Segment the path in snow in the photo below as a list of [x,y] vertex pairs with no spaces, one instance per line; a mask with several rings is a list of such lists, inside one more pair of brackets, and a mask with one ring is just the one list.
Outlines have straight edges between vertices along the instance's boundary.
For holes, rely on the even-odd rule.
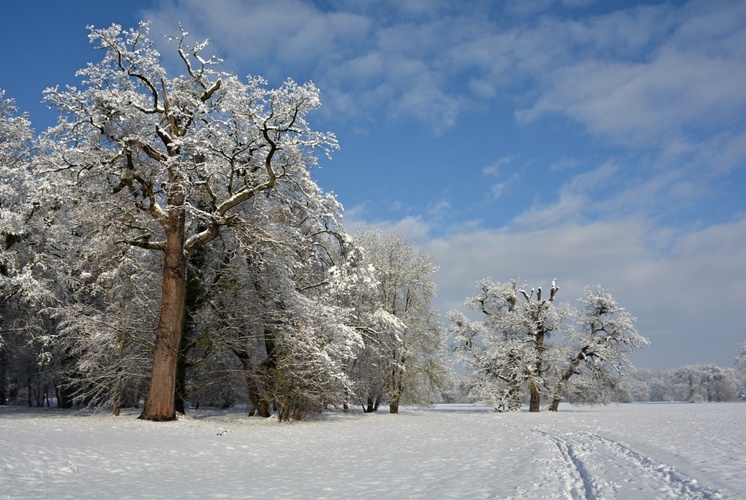
[[622,494],[631,497],[636,490],[641,498],[653,492],[657,497],[684,499],[719,498],[720,494],[715,490],[699,486],[697,479],[690,479],[676,472],[673,466],[660,463],[623,443],[605,438],[596,434],[590,433],[571,432],[558,435],[536,429],[536,433],[551,440],[558,448],[567,478],[566,493],[569,498],[585,498],[589,499],[616,498]]
[[232,412],[201,411],[172,423],[143,422],[130,416],[84,415],[60,411],[0,408],[0,498],[226,498],[340,498],[390,496],[401,498],[544,498],[694,499],[741,498],[746,490],[746,404],[703,404],[699,405],[628,405],[580,409],[568,407],[558,413],[500,414],[470,406],[441,406],[428,410],[406,410],[400,415],[329,414],[310,422],[279,424],[275,420],[251,419]]

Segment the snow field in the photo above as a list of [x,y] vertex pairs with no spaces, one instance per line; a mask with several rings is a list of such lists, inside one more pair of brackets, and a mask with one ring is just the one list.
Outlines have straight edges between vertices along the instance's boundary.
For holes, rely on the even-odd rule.
[[488,409],[464,405],[441,405],[431,409],[406,409],[400,414],[327,414],[308,422],[278,424],[275,419],[248,418],[236,412],[201,410],[170,424],[138,421],[135,414],[116,417],[40,409],[0,408],[0,498],[351,498],[365,496],[407,498],[677,498],[743,498],[746,486],[746,405],[737,403],[714,404],[637,404],[592,408],[561,407],[559,414],[495,413]]

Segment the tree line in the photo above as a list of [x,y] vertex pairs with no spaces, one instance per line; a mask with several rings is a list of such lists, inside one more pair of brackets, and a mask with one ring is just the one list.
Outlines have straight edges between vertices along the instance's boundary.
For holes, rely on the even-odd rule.
[[307,118],[321,104],[317,87],[288,80],[275,89],[257,75],[242,79],[224,71],[207,42],[191,41],[184,30],[169,42],[182,69],[170,76],[144,22],[136,28],[90,28],[90,39],[104,57],[77,72],[82,86],[46,89],[44,99],[60,113],[57,124],[37,135],[26,117],[0,92],[0,403],[13,404],[108,407],[115,413],[144,401],[141,419],[171,421],[190,404],[227,406],[244,401],[251,415],[293,420],[331,406],[345,409],[357,404],[370,413],[385,403],[394,414],[401,404],[429,404],[438,400],[451,380],[449,352],[471,369],[470,395],[501,409],[516,410],[527,399],[531,411],[556,410],[561,401],[605,402],[612,399],[630,365],[625,354],[648,343],[634,328],[634,318],[602,287],[588,287],[578,309],[559,301],[556,280],[547,294],[514,280],[504,284],[484,279],[466,305],[480,318],[450,312],[447,331],[433,307],[435,267],[429,257],[400,235],[369,229],[352,236],[344,229],[339,202],[315,183],[311,174],[319,155],[331,155],[338,146],[333,133],[314,131]]
[[670,401],[685,402],[722,402],[746,400],[746,342],[741,347],[741,354],[737,359],[737,368],[719,366],[715,364],[698,364],[684,365],[675,369],[659,370],[640,369],[630,373],[625,382],[626,396],[623,401],[648,402],[666,402]]

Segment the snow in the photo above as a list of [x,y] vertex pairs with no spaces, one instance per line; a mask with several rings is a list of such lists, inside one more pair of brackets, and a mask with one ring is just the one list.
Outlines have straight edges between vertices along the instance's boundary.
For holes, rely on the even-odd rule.
[[560,407],[560,413],[496,413],[487,408],[465,405],[440,405],[430,409],[406,409],[400,414],[329,413],[307,422],[280,424],[274,419],[249,418],[236,411],[200,410],[171,423],[156,423],[137,420],[135,412],[121,417],[58,410],[0,407],[0,498],[228,498],[351,498],[367,496],[415,498],[739,498],[746,489],[746,403],[711,404],[632,404],[603,407]]

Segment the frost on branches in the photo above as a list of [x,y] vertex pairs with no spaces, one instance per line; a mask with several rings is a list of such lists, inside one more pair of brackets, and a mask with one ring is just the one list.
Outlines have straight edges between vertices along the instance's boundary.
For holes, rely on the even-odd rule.
[[[0,89],[0,308],[10,307],[14,310],[19,302],[32,303],[45,299],[45,287],[34,278],[32,271],[34,263],[26,241],[29,236],[29,221],[37,208],[38,202],[35,197],[35,190],[38,186],[30,167],[33,134],[27,115],[18,115],[18,111],[12,99],[5,99],[5,92]],[[9,318],[8,313],[3,313],[2,318]]]
[[738,376],[738,393],[739,399],[746,399],[746,341],[740,345],[740,350],[739,354],[736,359],[737,372]]
[[[609,292],[598,286],[586,288],[580,310],[555,300],[559,290],[555,279],[547,296],[540,287],[528,289],[514,280],[505,284],[486,279],[479,283],[479,292],[466,301],[467,307],[482,314],[480,320],[473,320],[458,312],[449,313],[450,329],[458,359],[474,369],[472,392],[475,396],[494,405],[497,410],[519,411],[527,392],[530,411],[539,412],[542,401],[549,403],[549,410],[556,411],[560,402],[568,397],[577,402],[595,403],[607,401],[610,393],[616,390],[617,380],[630,365],[625,354],[648,343],[634,328],[634,318],[617,304]],[[549,341],[554,337],[559,337],[556,342]]]
[[287,196],[308,207],[319,207],[324,204],[308,170],[316,163],[315,150],[328,154],[338,146],[333,134],[312,131],[305,116],[319,106],[319,91],[311,84],[299,85],[290,80],[277,89],[269,89],[263,79],[251,76],[245,81],[218,70],[219,58],[206,55],[207,43],[189,44],[186,31],[171,41],[182,65],[183,74],[171,77],[160,63],[160,56],[148,34],[147,22],[135,29],[124,30],[117,24],[105,29],[90,28],[90,41],[105,52],[103,60],[79,70],[83,88],[47,89],[46,100],[61,111],[60,122],[49,133],[51,156],[50,179],[70,190],[65,199],[74,199],[93,212],[105,205],[115,242],[161,253],[161,293],[149,391],[142,418],[153,420],[175,419],[174,395],[176,390],[177,364],[183,330],[184,305],[187,297],[187,270],[190,257],[226,231],[262,239],[265,227],[253,227],[245,214],[254,210],[270,210],[259,200],[275,197],[280,205]]
[[19,114],[13,99],[5,99],[5,92],[0,88],[0,406],[18,400],[22,389],[27,389],[28,402],[32,400],[30,380],[39,372],[37,354],[41,344],[40,338],[44,325],[39,316],[33,312],[53,301],[48,270],[37,256],[36,244],[43,233],[35,218],[39,205],[38,194],[44,183],[34,175],[30,162],[34,151],[33,135],[28,118],[25,114]]
[[367,228],[357,235],[356,242],[361,245],[376,282],[365,302],[373,320],[364,330],[365,348],[357,358],[352,370],[356,383],[356,392],[365,411],[375,411],[381,402],[388,402],[390,413],[398,413],[399,404],[432,404],[438,389],[444,385],[447,372],[441,360],[444,340],[437,312],[430,305],[437,289],[432,277],[437,269],[424,251],[417,252],[412,244],[400,235]]

